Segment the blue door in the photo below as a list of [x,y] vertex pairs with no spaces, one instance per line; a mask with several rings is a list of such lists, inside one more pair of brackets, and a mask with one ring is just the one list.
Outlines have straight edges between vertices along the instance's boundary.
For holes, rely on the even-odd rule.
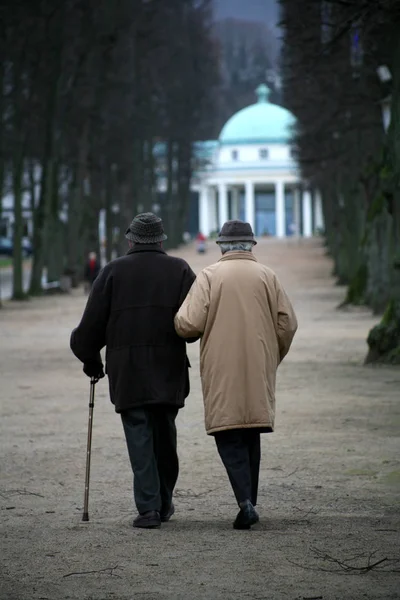
[[289,190],[285,192],[285,204],[286,222],[285,227],[286,225],[286,236],[290,236],[294,234],[294,196],[293,191]]
[[276,236],[276,224],[275,201],[275,196],[274,192],[256,192],[255,197],[256,225],[255,224],[256,229],[255,234],[259,236],[267,235]]

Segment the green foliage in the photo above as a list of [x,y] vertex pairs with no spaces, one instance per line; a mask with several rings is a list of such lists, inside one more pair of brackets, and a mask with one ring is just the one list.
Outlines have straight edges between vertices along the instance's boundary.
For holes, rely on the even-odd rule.
[[[400,39],[399,35],[400,15],[398,0],[358,2],[330,1],[329,26],[335,33],[329,41],[321,35],[321,3],[307,0],[280,0],[284,41],[282,57],[284,102],[298,119],[294,140],[303,178],[320,190],[323,200],[327,243],[334,262],[334,271],[340,282],[349,284],[346,302],[358,304],[364,302],[376,312],[383,312],[391,297],[400,304],[400,231]],[[369,338],[370,360],[396,360],[400,343],[399,310],[390,305],[381,324],[372,330]],[[346,57],[347,37],[356,21],[359,25],[364,47],[369,49],[369,55]],[[378,103],[391,95],[391,117],[389,129],[384,129]],[[378,82],[376,68],[378,64],[388,64],[392,76],[390,82]],[[307,14],[307,27],[298,27],[301,14]]]
[[390,300],[388,304],[384,314],[382,318],[382,324],[385,326],[389,326],[396,318],[396,304],[394,300]]
[[12,266],[12,258],[6,258],[0,257],[0,268],[4,268]]
[[400,248],[394,256],[393,259],[393,268],[396,270],[400,269]]
[[12,299],[16,301],[27,301],[29,300],[29,296],[25,292],[19,291],[15,291],[13,294]]
[[386,199],[383,193],[381,191],[374,199],[368,211],[367,216],[367,222],[370,223],[374,221],[376,217],[377,217],[384,212],[386,205]]
[[382,182],[392,182],[394,174],[392,167],[388,162],[386,162],[382,164],[382,165],[379,172],[379,175]]
[[394,349],[389,352],[387,356],[387,363],[394,365],[400,365],[400,345]]
[[370,349],[369,355],[366,362],[384,362],[392,364],[400,364],[400,301],[391,300],[387,307],[381,322],[370,331],[367,341]]
[[364,262],[358,269],[355,275],[350,282],[344,304],[362,305],[365,304],[366,298],[366,293],[368,277],[368,267]]

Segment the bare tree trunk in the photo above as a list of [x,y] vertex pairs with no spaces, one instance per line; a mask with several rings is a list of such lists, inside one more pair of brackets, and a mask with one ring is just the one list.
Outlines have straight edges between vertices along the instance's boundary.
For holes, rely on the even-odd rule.
[[75,172],[70,192],[68,208],[67,245],[67,265],[68,271],[72,278],[72,286],[77,288],[83,267],[81,260],[82,256],[82,246],[80,237],[83,214],[83,183],[86,171],[88,152],[89,120],[87,119],[84,125],[80,142],[77,168]]
[[34,224],[33,245],[35,250],[32,265],[31,277],[29,291],[30,295],[40,295],[42,292],[42,277],[45,260],[47,236],[47,230],[49,221],[53,175],[53,160],[49,155],[51,151],[49,146],[46,153],[45,161],[42,165],[41,181],[39,202],[34,213]]
[[167,188],[163,214],[167,231],[168,239],[166,247],[174,247],[175,239],[176,221],[175,216],[176,204],[175,202],[176,198],[175,193],[176,189],[175,170],[175,142],[171,139],[169,139],[166,144],[166,166]]
[[5,126],[4,103],[4,62],[2,59],[0,62],[0,222],[2,217],[3,203],[3,194],[5,178],[5,162],[6,160],[4,144],[4,130]]
[[96,174],[91,173],[90,180],[86,180],[87,187],[86,192],[82,198],[83,205],[81,225],[81,240],[83,241],[81,259],[83,264],[89,252],[95,252],[100,257],[99,221],[99,215],[103,204],[101,200],[102,195],[101,184]]
[[13,256],[13,300],[22,300],[25,296],[23,285],[23,263],[22,248],[23,226],[22,201],[22,193],[23,173],[24,165],[23,160],[17,159],[13,165],[13,186],[14,208]]
[[34,160],[29,160],[28,165],[29,188],[30,202],[30,210],[32,215],[34,215],[37,204],[36,190],[35,171],[36,166]]
[[49,215],[47,220],[46,243],[46,263],[48,271],[47,276],[48,282],[59,282],[63,274],[64,266],[64,260],[65,244],[63,227],[59,217],[59,165],[55,164],[52,170],[52,176],[49,180],[50,184],[49,195]]
[[127,245],[127,241],[125,237],[125,232],[132,219],[131,201],[130,194],[130,185],[126,182],[119,182],[118,191],[119,191],[118,196],[120,199],[120,209],[118,217],[119,231],[120,233],[117,246],[118,255],[120,256],[126,253]]
[[111,168],[108,168],[106,173],[105,192],[105,209],[106,217],[105,215],[106,225],[106,258],[107,262],[111,261],[112,257],[113,245],[113,234],[114,222],[112,209],[113,205],[113,195],[116,189],[115,173],[112,164]]
[[178,209],[177,213],[178,229],[177,243],[179,246],[182,242],[182,235],[185,230],[186,221],[190,204],[191,193],[190,188],[191,180],[192,148],[192,144],[189,138],[180,142],[178,152],[178,194],[177,192]]
[[[51,71],[53,79],[49,88],[47,98],[47,110],[45,132],[45,141],[42,164],[41,183],[41,190],[38,205],[34,214],[34,227],[33,244],[35,249],[32,267],[29,293],[32,295],[40,295],[42,292],[42,274],[45,261],[47,229],[48,229],[52,197],[54,169],[56,159],[55,154],[55,138],[59,84],[61,72],[62,41],[55,50],[54,63]],[[61,35],[63,25],[62,20],[62,14],[58,17],[59,21],[57,26]]]
[[385,189],[385,194],[389,204],[391,222],[388,230],[383,231],[386,244],[390,240],[386,262],[380,266],[389,269],[390,275],[387,291],[389,297],[384,315],[380,323],[369,332],[368,340],[369,350],[365,362],[387,362],[400,365],[400,219],[400,193],[399,189],[400,183],[400,68],[400,39],[397,40],[392,68],[393,76],[392,105],[391,121],[387,141],[389,150],[387,159],[389,163],[384,167],[391,172],[391,183],[390,190]]

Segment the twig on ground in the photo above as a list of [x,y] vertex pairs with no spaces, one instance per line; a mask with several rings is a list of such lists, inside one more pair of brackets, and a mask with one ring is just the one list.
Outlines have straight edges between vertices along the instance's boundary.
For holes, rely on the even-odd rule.
[[[303,569],[310,570],[328,572],[335,572],[342,571],[346,573],[360,574],[364,574],[375,569],[382,572],[400,572],[400,569],[395,568],[393,569],[387,568],[388,563],[396,564],[400,564],[400,559],[392,559],[385,557],[374,562],[370,562],[377,551],[373,551],[367,555],[365,552],[342,560],[334,557],[316,548],[310,548],[316,558],[337,566],[338,568],[332,568],[314,567],[300,564],[288,559],[288,562]],[[362,558],[367,559],[367,565],[358,566],[350,564],[352,561],[361,559]],[[385,568],[381,568],[383,564]]]
[[299,471],[299,467],[296,468],[296,469],[286,475],[283,475],[284,479],[285,478],[289,477],[295,474]]
[[316,515],[320,513],[321,509],[317,510],[314,510],[314,507],[312,507],[307,511],[306,512],[302,509],[298,507],[295,506],[294,509],[301,513],[306,513],[302,515],[302,519],[306,519],[309,515]]
[[117,565],[113,567],[108,567],[103,569],[78,572],[73,572],[63,575],[63,579],[72,576],[83,575],[99,573],[103,573],[109,575],[109,576],[120,577],[120,576],[114,573],[115,570],[120,568],[122,568]]
[[369,553],[367,565],[363,566],[354,566],[348,563],[357,558],[361,558],[361,555],[347,559],[347,563],[341,560],[333,557],[323,551],[316,548],[311,548],[318,558],[331,563],[336,564],[345,571],[356,571],[361,573],[369,571],[388,560],[388,558],[386,557],[375,562],[371,564],[371,559],[376,553],[376,551]]
[[219,486],[221,487],[211,489],[207,489],[201,492],[195,492],[189,489],[190,490],[176,490],[175,494],[174,495],[180,498],[183,500],[186,498],[197,498],[208,495],[209,494],[217,492],[220,490],[225,489],[226,486]]
[[3,490],[3,491],[0,495],[4,498],[6,498],[17,495],[37,496],[38,497],[44,498],[44,496],[38,493],[27,491],[29,490],[23,489],[12,489],[7,491]]

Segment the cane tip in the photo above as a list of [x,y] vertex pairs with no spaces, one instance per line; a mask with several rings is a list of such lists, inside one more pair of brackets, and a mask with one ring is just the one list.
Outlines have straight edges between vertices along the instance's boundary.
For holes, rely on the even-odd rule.
[[83,513],[82,520],[84,522],[88,522],[89,520],[89,516],[87,512],[85,513]]

